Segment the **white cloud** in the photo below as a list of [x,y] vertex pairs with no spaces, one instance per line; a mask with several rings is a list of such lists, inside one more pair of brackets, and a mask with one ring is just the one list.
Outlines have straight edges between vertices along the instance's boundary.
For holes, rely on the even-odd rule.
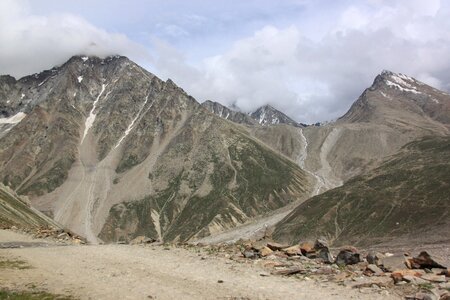
[[114,54],[121,54],[136,58],[146,57],[146,49],[131,41],[124,35],[105,31],[94,26],[81,17],[70,14],[55,14],[48,16],[34,15],[30,13],[27,2],[18,0],[1,0],[0,5],[0,73],[5,74],[10,74],[18,77],[41,71],[48,68],[65,62],[70,56],[78,54],[96,55],[102,57]]
[[[251,36],[237,40],[226,52],[206,59],[195,67],[187,65],[183,57],[170,66],[161,62],[166,68],[158,68],[162,75],[170,77],[200,100],[212,99],[227,105],[235,104],[245,111],[251,111],[264,104],[271,104],[280,109],[301,122],[314,122],[337,118],[345,112],[366,87],[370,86],[375,76],[384,69],[408,74],[439,88],[448,89],[450,80],[450,11],[448,6],[442,7],[440,1],[424,1],[414,0],[405,5],[404,1],[372,1],[347,7],[343,10],[332,28],[319,40],[307,39],[300,26],[294,25],[282,28],[273,26],[266,26],[257,31]],[[170,50],[163,53],[159,51],[159,61],[170,61]]]

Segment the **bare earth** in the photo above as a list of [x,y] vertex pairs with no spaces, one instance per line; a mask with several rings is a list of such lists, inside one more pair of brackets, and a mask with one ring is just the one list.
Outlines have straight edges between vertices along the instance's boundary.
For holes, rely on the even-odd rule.
[[26,261],[32,268],[23,270],[15,269],[2,269],[0,273],[0,288],[23,290],[33,285],[40,289],[53,293],[70,295],[82,299],[261,299],[399,299],[393,295],[374,291],[364,292],[328,282],[317,282],[277,276],[261,276],[265,271],[251,261],[243,264],[226,259],[209,256],[194,249],[168,248],[161,246],[100,245],[86,246],[67,246],[27,247],[25,243],[33,241],[29,238],[17,233],[0,230],[0,244],[15,241],[22,241],[25,247],[14,249],[0,249],[0,258],[5,259],[18,259]]

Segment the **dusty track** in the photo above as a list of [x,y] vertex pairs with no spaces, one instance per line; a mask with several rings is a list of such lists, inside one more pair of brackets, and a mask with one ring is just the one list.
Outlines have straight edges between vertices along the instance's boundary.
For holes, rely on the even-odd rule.
[[[23,270],[1,270],[0,275],[0,287],[22,289],[32,284],[53,293],[68,294],[83,299],[150,299],[149,295],[155,299],[385,299],[397,299],[393,296],[387,296],[376,293],[368,294],[327,282],[317,282],[274,276],[260,277],[262,270],[251,261],[247,263],[237,263],[224,258],[217,258],[185,249],[173,248],[166,250],[162,247],[115,245],[42,247],[17,249],[0,249],[0,257],[24,260],[34,268]],[[0,241],[16,239],[16,235],[0,231]]]

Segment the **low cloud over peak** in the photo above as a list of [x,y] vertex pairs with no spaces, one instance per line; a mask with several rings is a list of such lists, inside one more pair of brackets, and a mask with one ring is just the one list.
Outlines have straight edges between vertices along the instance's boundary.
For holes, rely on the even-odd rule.
[[27,2],[21,1],[5,0],[0,2],[0,72],[18,77],[34,73],[65,62],[71,55],[83,54],[103,57],[115,54],[121,54],[136,57],[145,57],[147,52],[144,47],[135,43],[122,34],[108,32],[93,25],[80,16],[64,13],[45,16],[36,15],[31,13]]

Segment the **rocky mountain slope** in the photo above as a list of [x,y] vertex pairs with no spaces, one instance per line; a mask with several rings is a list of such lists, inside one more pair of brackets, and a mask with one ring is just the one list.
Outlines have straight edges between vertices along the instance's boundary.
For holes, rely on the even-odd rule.
[[405,75],[385,71],[376,77],[372,86],[366,89],[345,115],[336,122],[321,126],[310,126],[296,130],[280,126],[274,126],[252,129],[252,133],[258,138],[283,154],[295,160],[308,171],[315,175],[321,191],[327,190],[340,185],[345,181],[359,174],[370,166],[376,166],[383,158],[396,152],[402,146],[423,136],[432,135],[444,136],[450,134],[450,95],[429,86]]
[[274,234],[275,239],[293,242],[318,236],[325,236],[336,245],[348,244],[363,245],[372,245],[401,238],[419,243],[428,242],[450,242],[450,137],[430,137],[404,145],[400,152],[390,157],[378,167],[349,180],[342,186],[312,198],[300,205],[289,215],[277,225]]
[[27,200],[19,197],[10,189],[0,184],[0,228],[10,228],[14,226],[21,229],[36,229],[42,227],[48,227],[59,228],[59,225],[57,224],[51,219],[32,207]]
[[250,116],[244,113],[237,111],[231,109],[217,102],[213,102],[213,101],[208,100],[200,104],[204,107],[209,111],[215,114],[220,117],[231,121],[236,123],[249,125],[253,125],[257,124],[256,120],[255,120]]
[[103,241],[128,240],[143,234],[156,239],[169,240],[187,240],[197,236],[204,236],[244,222],[255,216],[281,207],[291,202],[306,199],[311,193],[313,178],[292,161],[280,155],[251,136],[241,127],[211,114],[170,80],[165,82],[123,57],[117,56],[104,59],[75,56],[62,66],[17,80],[7,76],[0,77],[0,110],[2,123],[0,139],[0,180],[21,194],[30,196],[33,204],[76,233],[86,236],[91,242],[96,242],[99,235]]
[[[280,153],[296,161],[299,166],[315,179],[311,197],[340,186],[353,177],[377,167],[389,156],[395,154],[403,145],[426,136],[449,136],[449,117],[450,96],[427,85],[405,75],[385,71],[376,77],[372,86],[365,90],[359,98],[346,114],[336,122],[329,123],[323,126],[309,126],[305,128],[298,128],[284,124],[267,126],[253,126],[247,127],[249,133]],[[239,239],[239,235],[248,231],[240,227],[201,241],[223,241]],[[283,210],[268,219],[261,219],[263,223],[259,224],[260,229],[266,225],[275,223],[288,214],[288,210]],[[258,224],[247,224],[245,228],[253,228]],[[252,229],[252,234],[260,231]]]

